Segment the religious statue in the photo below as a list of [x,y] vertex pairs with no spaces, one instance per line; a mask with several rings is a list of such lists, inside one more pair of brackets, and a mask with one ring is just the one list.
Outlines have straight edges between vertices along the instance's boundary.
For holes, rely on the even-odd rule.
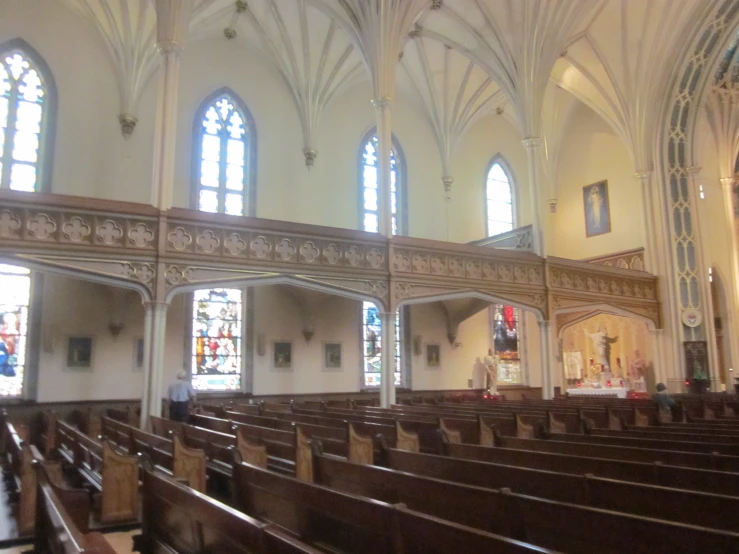
[[610,371],[610,366],[609,361],[611,344],[615,343],[618,339],[618,337],[609,338],[606,332],[599,324],[595,333],[588,333],[587,329],[582,329],[585,333],[592,341],[595,352],[595,358],[596,364],[600,365],[603,371]]
[[477,357],[473,365],[472,378],[472,388],[476,390],[485,389],[485,382],[487,374],[487,367],[482,361],[480,357]]
[[647,370],[647,365],[644,359],[640,355],[639,350],[634,350],[634,359],[631,364],[630,371],[631,388],[636,391],[642,392],[646,392],[646,385],[645,378]]
[[486,357],[484,362],[487,369],[488,379],[488,389],[491,394],[497,394],[497,386],[498,374],[499,362],[499,358],[496,354],[492,359]]

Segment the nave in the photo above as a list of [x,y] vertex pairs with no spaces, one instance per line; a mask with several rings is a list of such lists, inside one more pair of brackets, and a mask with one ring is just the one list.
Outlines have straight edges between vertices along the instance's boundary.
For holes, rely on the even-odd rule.
[[[132,551],[148,553],[344,552],[348,553],[467,552],[736,552],[739,544],[739,403],[725,395],[674,395],[675,407],[662,411],[652,399],[580,398],[514,401],[492,400],[470,393],[411,397],[385,410],[363,401],[310,401],[204,404],[195,405],[186,424],[153,417],[151,432],[139,429],[136,408],[73,412],[64,419],[49,411],[24,422],[4,413],[3,429],[6,481],[16,524],[38,552],[121,552],[121,531],[129,532]],[[116,536],[99,534],[118,529]]]

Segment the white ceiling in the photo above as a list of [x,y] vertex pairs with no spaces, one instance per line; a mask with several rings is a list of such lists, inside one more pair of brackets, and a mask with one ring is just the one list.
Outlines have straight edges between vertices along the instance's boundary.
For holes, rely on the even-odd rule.
[[718,7],[721,0],[240,0],[57,0],[73,8],[95,26],[117,72],[121,94],[121,113],[135,115],[142,90],[157,68],[157,15],[175,1],[193,4],[186,41],[188,48],[197,48],[197,42],[208,37],[232,38],[262,53],[282,76],[297,106],[303,128],[305,152],[311,152],[323,111],[337,94],[360,79],[371,82],[375,97],[392,96],[396,86],[414,95],[435,132],[447,174],[455,145],[474,121],[501,108],[523,137],[543,137],[549,162],[556,161],[560,141],[576,99],[590,106],[612,126],[632,153],[635,169],[649,169],[653,163],[651,146],[670,93],[669,87],[687,56],[685,48]]

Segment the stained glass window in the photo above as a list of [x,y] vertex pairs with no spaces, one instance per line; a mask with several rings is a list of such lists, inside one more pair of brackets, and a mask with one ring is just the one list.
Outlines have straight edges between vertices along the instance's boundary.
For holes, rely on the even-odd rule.
[[[493,337],[493,348],[500,361],[498,373],[498,384],[520,384],[522,380],[521,371],[519,317],[519,310],[510,306],[502,305],[496,305],[491,308],[491,325]],[[487,236],[492,236],[513,230],[514,226],[513,196],[510,178],[501,163],[497,161],[490,166],[486,181],[486,192],[485,196],[487,220]]]
[[[199,131],[195,138],[199,145],[200,157],[198,161],[196,206],[201,211],[241,216],[248,212],[247,207],[249,183],[248,161],[253,139],[242,104],[228,91],[213,96],[205,102],[200,112],[203,116],[198,122]],[[243,345],[242,336],[245,295],[241,289],[211,289],[195,291],[193,298],[191,383],[197,391],[226,391],[241,390]]]
[[[361,154],[362,177],[361,181],[362,227],[364,231],[379,232],[379,213],[378,144],[378,137],[374,134],[365,142]],[[373,303],[363,302],[362,309],[363,359],[364,383],[365,387],[378,387],[381,383],[382,326],[377,308]],[[403,199],[399,192],[399,165],[395,145],[391,151],[391,198],[392,232],[398,235],[398,209]],[[400,336],[401,330],[400,312],[396,312],[396,317],[394,353],[394,374],[396,387],[401,384]]]
[[241,390],[241,369],[242,291],[237,289],[212,289],[195,291],[193,300],[192,385],[196,390],[223,391]]
[[0,265],[0,397],[21,397],[23,390],[23,383],[26,366],[26,352],[28,317],[30,293],[30,273],[28,269],[6,265]]
[[228,93],[217,96],[203,112],[202,127],[200,135],[200,164],[197,206],[199,210],[214,213],[223,213],[231,215],[244,215],[245,183],[249,135],[244,113],[238,108],[238,104]]
[[43,138],[42,132],[47,116],[47,93],[43,73],[20,48],[13,48],[0,53],[0,187],[15,190],[32,192],[37,190],[40,170],[40,150]]

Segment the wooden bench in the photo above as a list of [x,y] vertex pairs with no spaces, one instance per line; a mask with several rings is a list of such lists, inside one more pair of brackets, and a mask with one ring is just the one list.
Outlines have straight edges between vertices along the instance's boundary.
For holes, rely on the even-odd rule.
[[275,523],[309,544],[330,552],[349,552],[358,554],[413,553],[437,554],[463,551],[467,554],[497,553],[548,552],[544,549],[409,510],[401,505],[394,505],[340,492],[244,464],[234,464],[234,499],[236,506],[251,516]]
[[35,530],[34,552],[49,554],[115,554],[115,550],[110,545],[102,534],[86,532],[90,506],[87,491],[63,489],[50,482],[43,465],[37,463],[35,469],[37,476],[37,514]]
[[100,497],[100,518],[103,523],[137,520],[139,511],[138,484],[138,461],[136,456],[124,455],[117,452],[106,439],[99,441],[89,437],[66,422],[60,421],[57,426],[59,450],[64,459],[73,465],[79,475],[88,485],[95,498]]
[[300,542],[274,525],[264,524],[217,501],[190,489],[155,471],[151,465],[145,462],[142,472],[142,534],[134,538],[135,551],[145,554],[163,554],[207,552],[223,554],[316,554],[320,552]]
[[[689,544],[698,551],[721,546],[731,548],[739,548],[739,534],[705,529],[652,518],[648,519],[624,512],[613,511],[512,493],[507,489],[497,490],[472,486],[380,468],[353,464],[314,449],[314,480],[333,489],[392,503],[401,502],[414,510],[462,524],[550,548],[560,548],[567,552],[590,554],[597,543],[597,552],[679,552],[684,544]],[[567,511],[569,524],[554,530],[547,520],[556,519],[560,510]],[[533,504],[541,514],[542,518],[530,518],[526,512]],[[655,534],[639,534],[647,524],[654,530]],[[633,536],[639,536],[639,545],[634,548]],[[596,519],[601,525],[592,525]]]

